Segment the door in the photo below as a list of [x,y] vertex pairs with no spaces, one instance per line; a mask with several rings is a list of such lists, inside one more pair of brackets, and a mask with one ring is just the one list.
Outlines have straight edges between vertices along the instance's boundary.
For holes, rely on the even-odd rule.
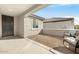
[[3,37],[8,36],[13,36],[14,34],[14,17],[3,15],[2,16],[2,35]]

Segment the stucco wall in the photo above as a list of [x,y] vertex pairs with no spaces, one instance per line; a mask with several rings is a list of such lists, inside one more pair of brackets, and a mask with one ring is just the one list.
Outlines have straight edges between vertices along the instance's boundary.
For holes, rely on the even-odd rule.
[[24,37],[24,16],[20,16],[18,17],[14,17],[14,35],[17,36]]
[[14,17],[14,36],[18,36],[19,34],[18,35],[18,30],[19,26],[18,28],[19,24],[18,25],[19,19],[16,17]]
[[43,30],[43,34],[51,35],[56,36],[64,36],[62,35],[66,32],[70,30]]
[[49,29],[56,30],[59,29],[60,30],[67,29],[65,30],[74,29],[74,21],[72,19],[71,21],[67,21],[55,22],[48,22],[44,23],[44,27],[43,25],[44,29]]
[[53,35],[58,36],[63,36],[64,33],[70,30],[73,30],[74,28],[74,21],[72,20],[73,21],[68,21],[56,22],[52,22],[44,23],[43,34]]
[[[18,23],[17,19],[18,21],[17,17],[14,17],[14,36],[18,35],[17,30],[18,32],[17,28],[18,30],[17,26],[18,28]],[[2,15],[0,13],[0,37],[2,37]]]
[[[20,21],[18,17],[14,17],[14,36],[24,36],[20,33],[25,33],[21,31],[22,29],[20,29],[24,27],[22,27],[23,25],[22,24],[23,20],[21,17]],[[0,13],[0,37],[2,37],[2,15]],[[21,19],[22,19],[22,20],[21,21]],[[19,25],[19,23],[20,23],[20,24]],[[24,30],[25,29],[23,29],[23,30]],[[22,25],[22,26],[21,26],[21,25]]]
[[[69,32],[67,31],[72,31],[70,30],[43,30],[43,34],[51,35],[55,36],[59,36],[63,37],[64,33]],[[79,30],[76,30],[78,35],[79,35]]]
[[[39,20],[38,19],[38,23],[39,25],[40,23],[39,28],[37,28],[37,29],[32,27],[33,25],[33,19],[31,18],[26,17],[24,20],[24,16],[20,16],[18,17],[14,17],[14,36],[26,37],[27,36],[31,35],[35,35],[39,33],[40,33],[40,32],[43,27],[43,21]],[[2,37],[2,22],[1,13],[0,16],[0,37]]]
[[35,35],[40,33],[40,32],[43,28],[43,21],[39,20],[38,21],[38,28],[33,28],[33,18],[27,17],[25,18],[24,19],[24,37],[26,37],[30,35]]
[[0,37],[2,37],[2,18],[0,13]]
[[24,16],[19,16],[18,19],[18,26],[17,29],[18,27],[17,31],[18,29],[17,33],[18,31],[18,36],[23,37],[24,37]]

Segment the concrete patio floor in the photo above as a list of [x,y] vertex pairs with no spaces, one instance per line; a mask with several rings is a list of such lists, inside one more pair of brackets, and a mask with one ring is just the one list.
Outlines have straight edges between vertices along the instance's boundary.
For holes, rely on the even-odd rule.
[[14,54],[12,53],[17,54],[15,53],[20,54],[53,54],[51,52],[40,45],[35,43],[36,42],[29,40],[31,39],[25,38],[26,39],[22,38],[20,39],[14,39],[4,40],[0,40],[0,54],[3,54],[1,53],[6,54],[10,53]]
[[73,54],[75,53],[63,46],[63,38],[61,37],[53,36],[45,35],[39,34],[41,35],[37,35],[29,36],[28,38],[40,43],[53,49],[50,49],[50,51],[55,53],[58,54]]
[[44,35],[35,35],[31,36],[27,37],[29,38],[25,38],[13,37],[8,37],[0,38],[0,54],[4,53],[2,54],[9,54],[7,53],[12,54],[73,54],[75,53],[69,50],[64,47],[62,41],[63,41],[61,37],[52,36]]

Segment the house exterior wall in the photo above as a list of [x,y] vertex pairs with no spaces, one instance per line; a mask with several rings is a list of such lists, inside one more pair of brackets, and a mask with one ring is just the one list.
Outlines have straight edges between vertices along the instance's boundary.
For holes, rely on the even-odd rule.
[[37,18],[38,22],[38,28],[33,28],[33,18],[27,17],[25,17],[24,20],[24,37],[26,37],[30,35],[35,35],[40,33],[43,28],[43,21],[42,21],[38,19]]
[[[40,28],[37,29],[30,29],[30,27],[29,27],[30,25],[27,25],[27,23],[29,23],[29,24],[31,23],[30,21],[29,22],[27,22],[28,20],[24,20],[24,16],[27,16],[30,15],[38,10],[48,5],[42,5],[42,4],[39,4],[39,5],[34,6],[30,8],[24,12],[18,15],[17,17],[14,17],[14,36],[17,36],[17,35],[22,37],[25,37],[29,35],[31,35],[35,33],[35,34],[38,34],[40,32],[43,26],[42,25],[43,25],[43,22],[41,21],[38,22],[41,23],[41,25],[39,25]],[[0,37],[2,37],[2,19],[1,19],[1,14],[0,14]],[[27,25],[27,27],[25,25]],[[30,30],[29,29],[30,29]],[[29,32],[28,32],[29,31]],[[27,34],[27,35],[26,34]]]
[[64,21],[56,22],[48,22],[44,23],[44,27],[43,25],[44,29],[48,29],[57,30],[65,30],[74,29],[74,21],[72,20],[68,21]]
[[[21,31],[22,30],[21,28],[22,28],[21,24],[24,24],[22,23],[23,22],[23,19],[21,18],[20,21],[18,17],[14,17],[14,36],[24,36],[20,34],[22,33],[22,31]],[[0,37],[2,37],[2,14],[0,14]],[[21,23],[19,26],[19,23]],[[23,32],[23,33],[25,33]],[[22,19],[22,20],[21,19]],[[21,30],[20,29],[21,29]],[[23,29],[24,30],[24,29]],[[21,32],[21,33],[20,32]]]
[[0,13],[0,37],[2,37],[2,18]]
[[17,35],[21,37],[24,37],[24,16],[20,16],[19,18],[18,16],[18,22],[17,33],[18,31]]
[[61,37],[65,34],[63,33],[70,31],[68,30],[43,30],[43,34],[51,35],[56,36],[61,36]]
[[70,20],[72,21],[67,21],[57,22],[45,23],[44,22],[43,34],[51,35],[58,36],[63,36],[64,33],[70,30],[73,30],[74,28],[74,20]]
[[19,26],[18,22],[19,24],[19,19],[16,17],[14,17],[14,36],[18,36],[19,35],[18,32],[18,27],[19,29],[18,25]]
[[[66,33],[70,31],[71,30],[43,30],[43,34],[51,35],[54,36],[58,36],[63,37],[64,35],[64,33]],[[76,30],[78,35],[79,35],[79,30]]]
[[[14,36],[26,37],[30,35],[35,35],[40,33],[40,32],[43,28],[43,21],[42,21],[38,19],[37,18],[38,22],[38,27],[40,28],[33,28],[33,19],[28,17],[24,18],[24,16],[19,16],[21,17],[14,17]],[[1,17],[2,17],[0,13],[0,36],[1,38],[2,36],[2,18]]]

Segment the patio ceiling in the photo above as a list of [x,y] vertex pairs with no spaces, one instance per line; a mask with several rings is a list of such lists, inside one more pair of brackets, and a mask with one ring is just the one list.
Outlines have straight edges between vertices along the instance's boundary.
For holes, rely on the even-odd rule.
[[[0,13],[5,15],[9,15],[9,16],[19,16],[19,15],[24,15],[24,14],[27,14],[29,12],[33,13],[34,12],[44,7],[44,6],[47,6],[43,4],[0,4]],[[32,11],[32,12],[31,11]]]
[[33,4],[0,4],[0,13],[6,15],[13,16],[17,16],[22,13],[26,10],[32,7],[33,6],[35,5]]

